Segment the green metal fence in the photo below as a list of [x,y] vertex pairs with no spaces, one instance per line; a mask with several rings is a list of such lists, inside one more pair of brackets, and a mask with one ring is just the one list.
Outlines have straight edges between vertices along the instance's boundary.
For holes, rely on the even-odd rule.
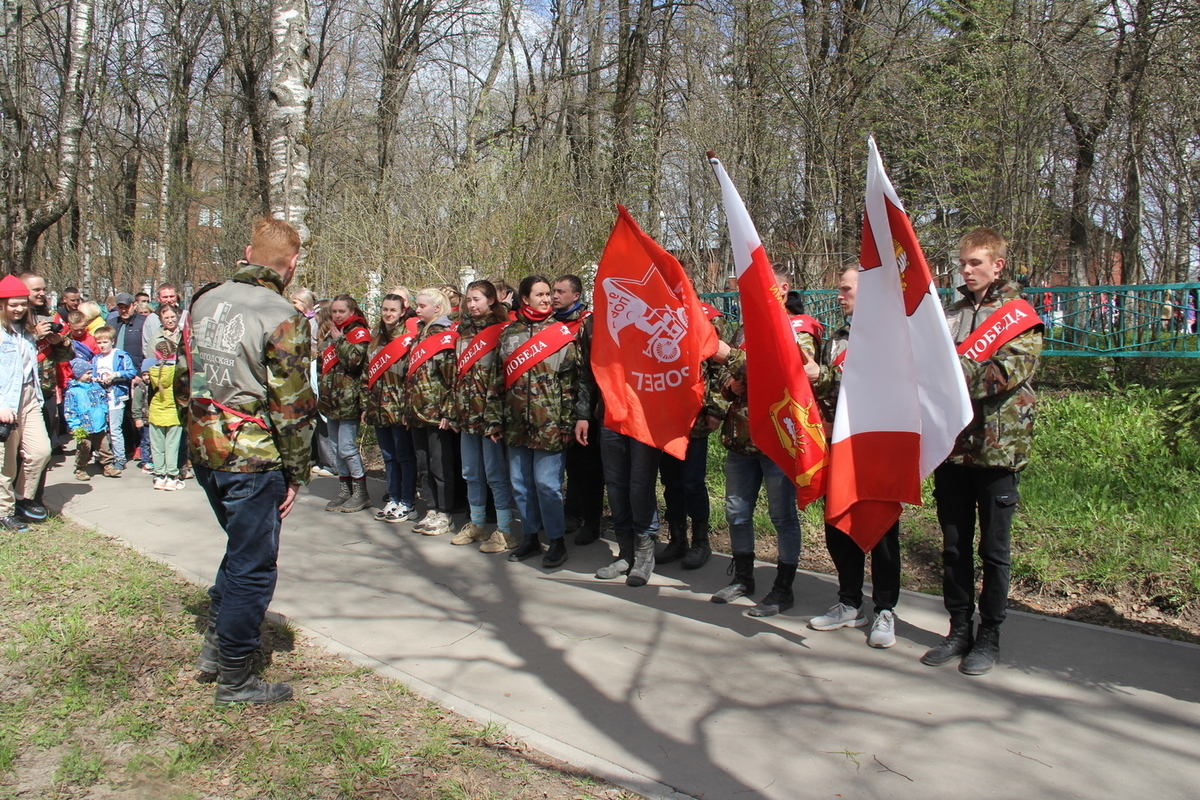
[[[1197,318],[1200,305],[1200,282],[1149,285],[1065,287],[1028,287],[1023,295],[1037,310],[1045,325],[1045,355],[1130,357],[1143,356],[1200,358],[1200,322]],[[839,327],[843,321],[834,290],[801,291],[807,313],[815,317],[828,327]],[[740,318],[737,293],[702,293],[702,298],[732,317]],[[955,302],[958,293],[952,289],[938,290],[944,306]]]

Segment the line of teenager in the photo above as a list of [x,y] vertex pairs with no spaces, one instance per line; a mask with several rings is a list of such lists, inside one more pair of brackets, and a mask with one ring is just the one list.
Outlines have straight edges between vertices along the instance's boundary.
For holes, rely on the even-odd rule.
[[[603,426],[603,402],[589,369],[592,321],[578,276],[566,274],[553,279],[534,274],[521,281],[512,306],[491,281],[473,281],[460,301],[439,287],[419,290],[411,301],[401,287],[386,295],[373,331],[350,295],[331,301],[316,344],[320,412],[325,417],[341,490],[325,509],[355,513],[371,506],[357,442],[359,421],[374,426],[384,460],[387,492],[375,519],[392,524],[416,520],[417,485],[428,509],[413,530],[432,536],[451,533],[451,516],[468,511],[469,519],[449,541],[521,561],[540,556],[545,569],[567,562],[566,534],[574,530],[576,547],[593,543],[599,534],[606,487],[617,553],[595,576],[644,586],[657,566],[680,561],[685,569],[699,569],[710,557],[710,496],[705,482],[709,435],[718,429],[725,449],[725,509],[732,549],[731,583],[710,597],[717,604],[755,595],[753,511],[763,487],[776,536],[777,564],[772,586],[747,613],[762,618],[790,609],[802,542],[794,488],[787,476],[751,442],[747,413],[745,359],[741,330],[714,308],[705,307],[722,345],[705,367],[706,399],[681,460]],[[1031,376],[1036,369],[1041,333],[1037,329],[1010,344],[967,378],[978,414],[935,479],[938,510],[944,533],[944,585],[951,634],[921,660],[933,666],[961,657],[965,674],[983,674],[994,665],[1009,590],[1009,528],[1017,499],[1017,477],[1026,462],[1032,425]],[[838,604],[809,622],[816,631],[870,625],[867,644],[884,649],[894,644],[901,561],[897,523],[871,552],[873,618],[863,608],[864,553],[846,534],[827,524],[825,541],[839,576]],[[784,270],[776,276],[807,371],[828,423],[833,420],[857,283],[853,267],[839,277],[838,300],[848,323],[826,339],[821,324],[805,314]],[[949,312],[956,342],[964,339],[1018,288],[999,279],[1007,244],[996,233],[982,229],[964,238],[960,255],[964,299]],[[975,600],[973,538],[977,513],[981,523],[980,555],[984,565],[979,630],[972,629]],[[662,481],[668,542],[656,553],[660,524],[656,487]],[[514,514],[520,519],[523,536],[514,534]]]

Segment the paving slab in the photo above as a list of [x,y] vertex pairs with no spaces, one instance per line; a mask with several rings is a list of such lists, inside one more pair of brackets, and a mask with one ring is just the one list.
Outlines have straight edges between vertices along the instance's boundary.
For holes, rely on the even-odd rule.
[[[327,646],[406,682],[418,692],[481,722],[498,721],[539,749],[648,796],[713,799],[1000,797],[1004,798],[1200,798],[1200,646],[1012,611],[1002,633],[1002,664],[988,676],[968,678],[952,667],[925,668],[917,658],[944,635],[948,623],[939,598],[905,592],[900,603],[897,646],[883,651],[866,646],[866,628],[821,633],[806,628],[807,619],[836,602],[836,583],[828,575],[799,574],[795,609],[774,618],[744,617],[749,601],[716,606],[708,596],[728,582],[726,558],[717,556],[694,574],[671,564],[641,589],[592,577],[611,558],[613,545],[604,540],[571,551],[563,568],[544,572],[539,559],[521,563],[411,532],[411,525],[374,522],[369,513],[327,513],[322,506],[337,492],[335,479],[318,479],[303,492],[282,533],[279,582],[272,609]],[[123,478],[76,482],[65,465],[48,473],[47,504],[126,542],[203,585],[211,580],[225,543],[201,489],[191,480],[182,492],[153,491],[148,478],[130,468]],[[756,578],[762,590],[770,586],[774,567],[760,563]]]

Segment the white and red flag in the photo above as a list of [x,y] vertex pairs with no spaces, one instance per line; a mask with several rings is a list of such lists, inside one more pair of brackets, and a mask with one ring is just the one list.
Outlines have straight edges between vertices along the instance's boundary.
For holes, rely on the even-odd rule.
[[593,374],[605,401],[605,426],[683,460],[692,426],[703,404],[704,388],[702,362],[718,350],[717,336],[684,269],[674,257],[643,232],[624,207],[618,206],[618,217],[597,268],[591,359]]
[[885,171],[873,138],[869,140],[866,203],[857,292],[833,431],[826,520],[847,534],[867,553],[899,518],[903,503],[921,504],[921,481],[950,454],[956,437],[972,418],[972,409],[958,357],[932,277],[907,214]]
[[721,187],[736,271],[746,355],[748,414],[752,442],[796,484],[799,507],[803,507],[824,495],[828,458],[828,448],[821,418],[803,367],[803,361],[772,268],[758,234],[740,196],[719,160],[710,152],[709,157]]

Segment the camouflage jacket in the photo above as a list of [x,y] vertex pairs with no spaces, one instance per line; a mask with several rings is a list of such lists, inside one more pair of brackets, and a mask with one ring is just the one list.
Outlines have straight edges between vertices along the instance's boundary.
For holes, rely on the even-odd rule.
[[544,328],[561,323],[552,318],[541,322],[533,322],[520,315],[517,321],[510,324],[501,337],[491,387],[488,392],[487,415],[489,428],[503,431],[506,444],[554,452],[565,450],[573,436],[580,356],[578,340],[571,342],[531,368],[514,382],[508,390],[504,389],[503,366],[506,359]]
[[288,483],[305,484],[310,480],[312,428],[317,406],[308,378],[311,357],[308,321],[282,295],[285,285],[278,273],[267,267],[243,264],[229,281],[203,288],[193,299],[183,357],[178,360],[175,376],[175,397],[180,406],[187,409],[186,430],[193,462],[215,470],[244,473],[282,470]]
[[[960,355],[975,417],[959,436],[947,463],[978,467],[994,467],[1017,471],[1024,469],[1028,464],[1032,441],[1036,398],[1031,381],[1039,364],[1043,343],[1042,328],[1038,326],[1018,336],[1004,345],[989,359],[981,363]],[[946,312],[952,337],[957,345],[963,342],[1003,304],[1020,296],[1020,287],[1016,282],[998,281],[990,286],[981,304],[977,308],[970,293],[963,286],[958,290],[965,296]]]
[[[53,314],[45,314],[31,306],[30,311],[36,323],[58,321],[64,325],[63,338],[57,345],[51,345],[47,342],[39,341],[37,346],[38,354],[38,371],[39,387],[46,396],[56,393],[61,386],[65,388],[66,380],[59,382],[60,364],[68,364],[75,355],[70,341],[67,337],[68,331],[65,321]],[[65,376],[69,379],[69,374]]]
[[442,419],[450,417],[452,411],[456,356],[453,348],[438,352],[414,370],[410,366],[411,356],[421,342],[434,336],[447,333],[451,330],[451,321],[447,316],[443,316],[418,328],[418,335],[405,359],[405,384],[403,404],[409,425],[438,425]]
[[[708,428],[707,417],[711,416],[723,421],[726,417],[730,402],[724,395],[723,388],[724,366],[709,358],[701,365],[704,372],[705,388],[704,404],[697,416],[690,433],[691,438],[707,437],[712,431]],[[719,315],[711,320],[719,339],[727,343],[731,343],[736,332],[736,325],[727,316]]]
[[[451,420],[463,432],[489,436],[500,431],[489,424],[487,408],[487,395],[494,379],[499,346],[489,353],[479,358],[464,375],[458,376],[455,368],[456,380],[454,394],[454,405]],[[471,344],[475,336],[484,329],[501,323],[482,325],[469,317],[459,325],[460,338],[458,342],[456,354],[461,355]]]
[[822,417],[827,425],[832,424],[836,411],[842,375],[841,364],[834,366],[834,361],[846,351],[851,328],[848,323],[837,330],[824,342],[822,349],[820,375],[813,384],[812,388],[821,410]]
[[327,337],[320,343],[317,353],[318,359],[332,343],[339,362],[326,373],[319,376],[319,410],[327,419],[359,421],[362,410],[362,375],[365,371],[369,341],[354,345],[345,337],[351,330],[360,327],[366,330],[366,324],[360,318],[350,322],[342,332],[343,336],[337,338]]
[[[742,455],[757,455],[762,452],[751,441],[746,393],[738,395],[727,386],[731,380],[746,381],[746,354],[742,347],[744,340],[744,329],[739,328],[730,343],[732,350],[723,371],[722,383],[725,397],[730,403],[721,431],[721,442],[729,450]],[[816,340],[811,334],[802,332],[794,334],[797,344],[810,359],[816,359]],[[750,387],[746,387],[746,392],[750,391]]]
[[590,356],[594,321],[594,315],[590,314],[585,304],[581,304],[573,312],[565,314],[556,313],[551,316],[552,320],[564,323],[577,328],[576,340],[579,350],[579,365],[576,382],[573,415],[575,421],[583,420],[599,422],[603,421],[604,412],[602,398],[591,368]]
[[[404,412],[404,390],[406,359],[399,359],[380,375],[372,388],[367,386],[367,370],[363,369],[362,382],[363,404],[363,419],[365,424],[380,427],[388,427],[402,425],[401,418]],[[372,360],[387,344],[373,341],[368,345],[367,357],[365,362],[368,366]],[[404,335],[404,321],[397,322],[396,335]]]

